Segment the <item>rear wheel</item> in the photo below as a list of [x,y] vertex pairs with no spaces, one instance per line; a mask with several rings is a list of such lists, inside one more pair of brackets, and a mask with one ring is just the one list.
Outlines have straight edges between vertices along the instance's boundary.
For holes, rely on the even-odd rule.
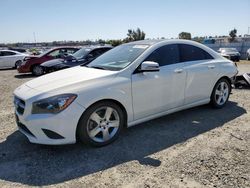
[[32,69],[32,74],[36,76],[39,76],[43,74],[44,72],[43,68],[39,65],[35,65]]
[[231,86],[227,79],[223,78],[216,83],[216,84],[213,90],[211,97],[211,103],[213,107],[218,108],[222,108],[227,103],[229,96],[229,95],[231,91]]
[[88,109],[86,111],[82,116],[79,122],[77,131],[77,135],[80,140],[84,143],[89,144],[95,146],[103,146],[108,144],[112,142],[117,139],[123,127],[124,121],[124,116],[123,112],[120,107],[116,104],[112,102],[108,102],[104,101],[106,102],[102,102],[95,104]]

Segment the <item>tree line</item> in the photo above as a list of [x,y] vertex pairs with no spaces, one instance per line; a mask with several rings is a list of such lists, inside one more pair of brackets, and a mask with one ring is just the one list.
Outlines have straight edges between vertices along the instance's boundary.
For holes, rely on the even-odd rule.
[[[135,29],[128,29],[127,36],[123,39],[118,39],[104,40],[100,39],[95,41],[88,40],[84,41],[54,41],[50,43],[43,42],[41,43],[31,43],[35,45],[39,44],[44,47],[49,46],[55,46],[70,45],[74,46],[75,45],[80,45],[78,46],[87,45],[105,44],[109,44],[113,46],[117,46],[121,44],[131,42],[133,41],[144,40],[146,36],[145,32],[139,28]],[[193,40],[199,42],[203,42],[205,39],[210,38],[214,38],[210,36],[208,37],[196,37],[192,38],[192,36],[190,32],[180,32],[178,36],[179,39]],[[229,31],[229,36],[221,36],[224,37],[228,37],[228,41],[233,43],[236,39],[237,35],[237,29],[234,28],[233,30]],[[28,43],[16,43],[12,44],[0,44],[0,46],[5,47],[9,46],[14,47],[21,47],[26,46],[24,45]],[[161,39],[165,39],[163,36]]]

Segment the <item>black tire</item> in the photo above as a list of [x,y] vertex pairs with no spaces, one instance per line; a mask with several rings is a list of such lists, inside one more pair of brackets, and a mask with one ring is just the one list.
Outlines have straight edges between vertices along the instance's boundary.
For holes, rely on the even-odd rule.
[[19,60],[15,63],[15,68],[14,66],[15,70],[18,66],[20,66],[22,62],[23,61]]
[[40,76],[44,74],[44,70],[43,69],[40,65],[36,65],[32,67],[32,74],[36,76]]
[[[111,143],[117,139],[124,126],[125,118],[124,114],[122,110],[118,105],[113,102],[109,101],[104,101],[95,104],[91,106],[84,112],[79,121],[77,128],[77,133],[76,131],[77,139],[79,140],[85,144],[97,147],[99,147],[107,145]],[[90,120],[91,115],[97,110],[101,108],[105,108],[106,107],[110,107],[116,110],[117,113],[119,117],[119,126],[116,132],[112,138],[106,141],[100,142],[98,142],[94,140],[89,136],[88,129],[88,124]],[[99,126],[100,125],[98,125],[93,128],[93,129]],[[102,133],[100,132],[100,134],[104,134]]]
[[[231,93],[231,86],[230,82],[226,79],[225,78],[221,78],[215,85],[213,89],[213,91],[210,98],[210,103],[212,106],[213,107],[219,109],[224,107],[228,101],[230,93]],[[227,86],[228,88],[228,94],[225,100],[222,104],[218,104],[217,97],[219,95],[216,95],[216,91],[219,86],[223,81]]]

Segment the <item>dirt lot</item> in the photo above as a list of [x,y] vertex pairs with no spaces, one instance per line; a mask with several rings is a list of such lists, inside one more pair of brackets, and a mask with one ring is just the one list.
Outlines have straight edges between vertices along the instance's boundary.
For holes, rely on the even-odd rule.
[[[225,108],[218,110],[212,109],[207,105],[169,115],[125,130],[116,142],[106,147],[100,148],[92,148],[79,144],[63,146],[45,146],[30,144],[22,134],[18,132],[14,120],[12,98],[12,91],[19,85],[34,78],[30,76],[16,76],[16,70],[1,70],[0,76],[0,187],[31,186],[86,187],[194,187],[250,187],[250,90],[233,90],[228,104]],[[250,64],[245,63],[238,65],[241,72],[250,71]]]

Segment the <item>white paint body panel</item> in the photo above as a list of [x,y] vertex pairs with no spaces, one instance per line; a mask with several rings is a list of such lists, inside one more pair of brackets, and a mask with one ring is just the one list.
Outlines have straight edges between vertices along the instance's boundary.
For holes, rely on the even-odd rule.
[[[56,72],[37,78],[26,83],[15,90],[14,95],[25,101],[25,111],[23,115],[17,114],[21,122],[35,134],[36,138],[31,137],[24,133],[28,137],[31,142],[46,144],[62,144],[73,143],[76,141],[75,134],[77,124],[81,116],[87,108],[96,102],[102,100],[114,100],[120,103],[125,109],[127,113],[127,120],[128,126],[134,125],[158,117],[184,109],[204,104],[209,103],[211,93],[216,82],[222,77],[226,77],[231,78],[237,74],[237,70],[234,64],[222,57],[212,50],[200,44],[191,41],[179,40],[160,41],[152,45],[133,62],[121,71],[111,71],[82,67],[76,67]],[[207,60],[190,62],[186,62],[160,67],[160,72],[147,72],[134,74],[135,69],[143,62],[146,57],[159,47],[170,44],[177,44],[179,43],[190,44],[202,48],[211,54],[215,60]],[[31,114],[32,103],[35,101],[60,94],[66,93],[73,93],[77,95],[76,100],[66,109],[62,112],[56,115],[37,115]],[[41,130],[43,127],[61,134],[65,139],[56,140],[50,139],[44,135]],[[175,70],[183,70],[180,72]]]
[[15,63],[18,61],[23,61],[23,59],[28,55],[21,53],[9,50],[2,50],[5,51],[9,51],[15,53],[15,55],[4,56],[0,56],[0,68],[6,68],[15,67]]

